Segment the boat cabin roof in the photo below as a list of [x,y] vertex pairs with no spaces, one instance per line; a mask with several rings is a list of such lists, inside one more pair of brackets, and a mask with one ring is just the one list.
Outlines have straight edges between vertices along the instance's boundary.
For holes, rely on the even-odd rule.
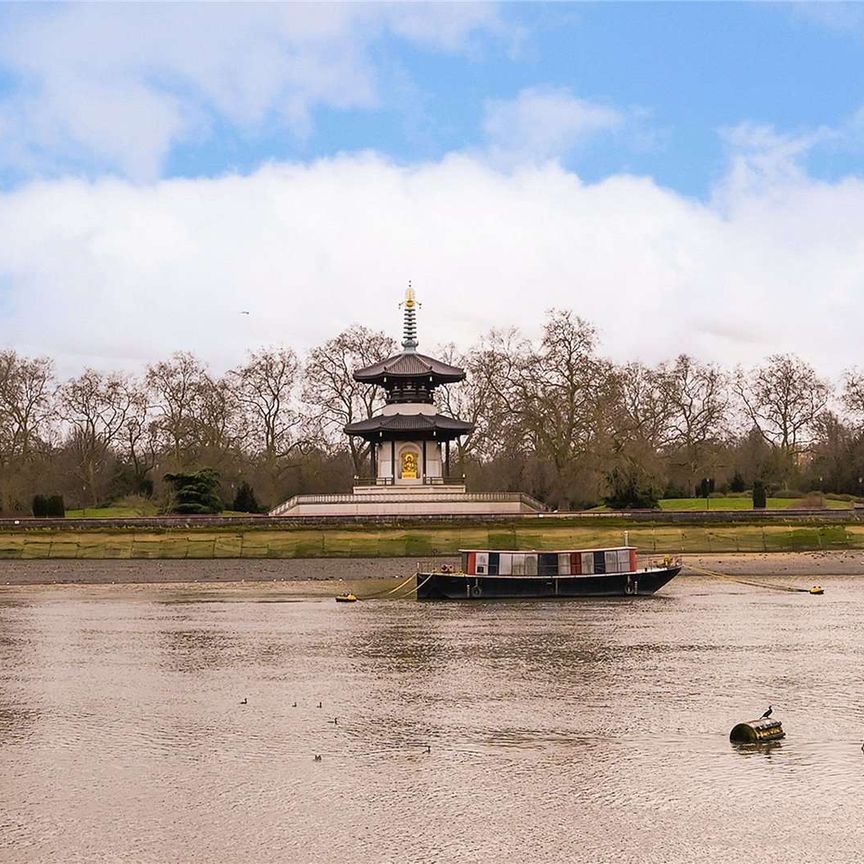
[[546,549],[542,550],[532,549],[511,550],[507,549],[460,549],[459,553],[486,553],[509,554],[562,554],[587,553],[613,551],[628,551],[638,549],[634,546],[621,546],[617,547],[602,547],[571,549]]

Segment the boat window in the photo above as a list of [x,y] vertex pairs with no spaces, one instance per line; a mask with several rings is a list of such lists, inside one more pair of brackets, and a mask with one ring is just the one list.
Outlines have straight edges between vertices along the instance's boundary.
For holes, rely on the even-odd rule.
[[498,569],[499,575],[511,575],[513,571],[512,568],[512,563],[513,555],[510,553],[500,553],[499,558],[499,567]]
[[594,556],[592,552],[581,553],[581,574],[594,574]]
[[571,575],[571,557],[570,553],[559,553],[558,558],[558,575]]
[[488,571],[489,575],[498,575],[499,571],[499,553],[495,552],[490,552],[488,556]]
[[518,554],[514,553],[512,556],[512,575],[524,575],[526,571],[525,568],[525,554]]
[[597,551],[593,553],[594,563],[593,572],[599,574],[604,574],[606,571],[605,563],[606,564],[605,551]]
[[480,574],[486,574],[488,566],[488,553],[484,552],[477,552],[475,562],[475,573]]
[[525,575],[537,575],[538,571],[538,558],[537,554],[525,554]]
[[544,576],[553,576],[558,575],[558,555],[554,553],[550,554],[539,554],[539,575]]

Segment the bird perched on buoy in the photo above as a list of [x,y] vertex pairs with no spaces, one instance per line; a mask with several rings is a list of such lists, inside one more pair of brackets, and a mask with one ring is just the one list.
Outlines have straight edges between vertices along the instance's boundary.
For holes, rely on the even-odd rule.
[[760,719],[768,719],[771,715],[773,711],[773,706],[769,705],[768,709],[762,714]]
[[242,705],[246,705],[248,702],[247,698],[245,697],[241,700],[240,704]]

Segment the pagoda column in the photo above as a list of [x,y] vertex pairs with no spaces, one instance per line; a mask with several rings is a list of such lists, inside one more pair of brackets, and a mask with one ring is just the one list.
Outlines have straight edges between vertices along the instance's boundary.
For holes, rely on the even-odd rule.
[[391,439],[391,467],[392,485],[395,486],[396,476],[395,453],[395,441]]
[[449,438],[445,443],[445,473],[446,479],[450,480],[450,443]]

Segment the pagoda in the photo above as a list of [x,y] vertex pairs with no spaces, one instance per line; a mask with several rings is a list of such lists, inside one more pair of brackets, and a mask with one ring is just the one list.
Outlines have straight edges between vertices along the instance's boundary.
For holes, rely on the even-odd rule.
[[416,491],[420,487],[460,486],[465,491],[461,478],[454,485],[450,470],[450,442],[473,431],[473,424],[439,413],[434,403],[435,387],[459,382],[465,378],[464,370],[418,352],[416,315],[417,303],[413,289],[409,287],[404,302],[403,352],[353,372],[353,378],[361,383],[384,388],[387,402],[379,413],[370,418],[352,423],[344,427],[345,434],[361,437],[370,444],[371,477],[368,482],[355,485],[355,493],[361,494],[370,486],[377,491],[379,487],[409,488]]
[[463,381],[464,370],[418,352],[416,312],[419,305],[410,285],[403,301],[404,315],[402,352],[354,372],[353,379],[366,385],[382,387],[386,394],[385,406],[371,417],[344,426],[346,435],[361,437],[370,444],[371,477],[355,479],[352,493],[341,495],[297,495],[272,510],[270,516],[305,517],[448,516],[530,514],[545,509],[541,503],[522,492],[489,492],[476,494],[466,491],[463,476],[451,477],[450,443],[474,430],[472,424],[439,412],[434,402],[435,388]]

